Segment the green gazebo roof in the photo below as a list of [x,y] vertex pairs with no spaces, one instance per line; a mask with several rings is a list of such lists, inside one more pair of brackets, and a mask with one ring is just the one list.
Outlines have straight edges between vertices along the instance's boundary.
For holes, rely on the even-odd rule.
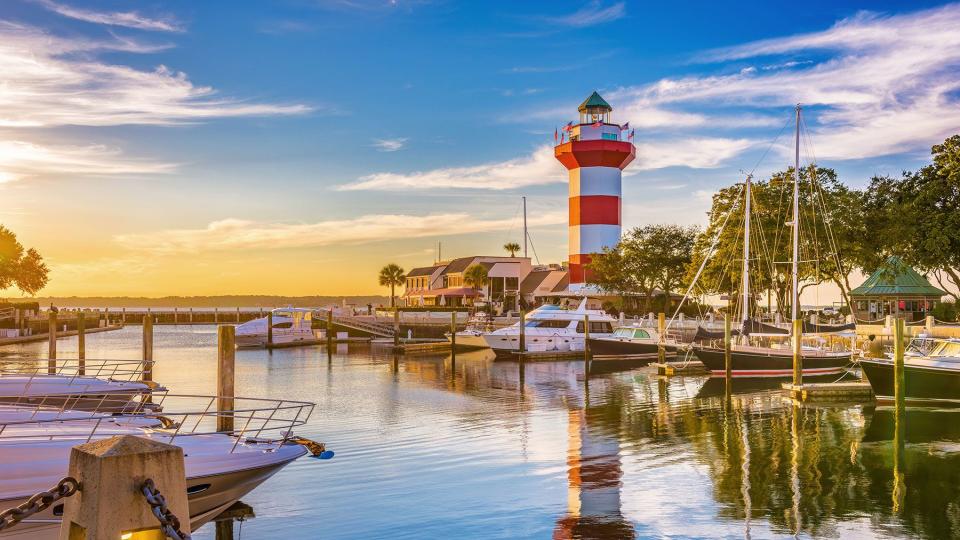
[[585,101],[580,104],[577,111],[583,112],[590,108],[604,108],[612,112],[612,108],[595,90]]
[[898,257],[892,256],[862,284],[851,291],[851,296],[913,296],[940,297],[948,293],[931,285],[927,279],[911,267],[902,262]]

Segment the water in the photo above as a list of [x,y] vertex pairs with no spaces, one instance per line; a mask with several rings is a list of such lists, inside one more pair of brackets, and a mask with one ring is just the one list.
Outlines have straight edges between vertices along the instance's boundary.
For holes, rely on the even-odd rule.
[[[799,407],[783,399],[774,382],[737,381],[727,402],[723,380],[694,377],[659,379],[649,367],[594,375],[585,384],[581,362],[537,363],[520,370],[516,363],[492,361],[487,352],[459,354],[454,367],[448,355],[399,357],[367,345],[340,346],[329,359],[323,347],[237,352],[237,395],[310,400],[319,405],[301,435],[326,442],[337,454],[331,461],[300,458],[245,498],[257,517],[234,525],[234,538],[745,538],[799,537],[828,538],[946,538],[960,533],[960,411],[907,410],[906,438],[895,444],[892,409],[868,407]],[[155,379],[178,393],[213,393],[215,386],[215,326],[155,326]],[[87,336],[87,358],[140,358],[140,326]],[[1,356],[46,355],[45,342],[1,350]],[[76,338],[59,341],[60,357],[75,357]],[[199,539],[216,538],[214,525],[203,526],[194,536]]]

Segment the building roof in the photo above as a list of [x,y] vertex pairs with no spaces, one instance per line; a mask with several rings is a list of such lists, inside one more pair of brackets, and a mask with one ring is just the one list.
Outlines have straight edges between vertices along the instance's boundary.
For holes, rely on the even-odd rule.
[[409,291],[403,294],[406,297],[431,297],[446,296],[451,297],[455,296],[464,297],[474,297],[483,296],[483,293],[471,288],[465,287],[456,287],[454,288],[429,289]]
[[537,271],[531,271],[523,280],[520,285],[519,290],[520,294],[530,294],[536,291],[539,286],[552,272],[552,270],[539,270]]
[[566,291],[570,283],[569,278],[569,273],[567,273],[557,283],[551,291],[554,292]]
[[584,112],[589,108],[598,108],[605,109],[612,112],[612,108],[595,90],[585,101],[580,104],[577,111]]
[[851,296],[921,296],[938,298],[948,293],[931,285],[927,279],[911,267],[902,262],[898,257],[892,256],[862,284],[851,291]]
[[406,277],[410,277],[427,276],[432,275],[434,271],[439,267],[437,266],[433,266],[429,267],[423,267],[415,268],[409,271],[406,275]]
[[467,269],[476,257],[463,257],[451,261],[444,270],[442,274],[446,274],[462,272]]

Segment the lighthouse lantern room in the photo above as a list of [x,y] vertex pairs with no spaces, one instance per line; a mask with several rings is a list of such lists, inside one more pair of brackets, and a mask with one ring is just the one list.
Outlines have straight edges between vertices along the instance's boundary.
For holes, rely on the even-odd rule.
[[596,91],[579,106],[579,125],[568,124],[569,140],[555,146],[555,157],[568,169],[569,175],[569,279],[571,292],[579,291],[592,278],[587,267],[592,255],[617,245],[621,234],[621,193],[622,171],[635,157],[635,147],[631,141],[621,139],[626,127],[612,122],[612,108]]

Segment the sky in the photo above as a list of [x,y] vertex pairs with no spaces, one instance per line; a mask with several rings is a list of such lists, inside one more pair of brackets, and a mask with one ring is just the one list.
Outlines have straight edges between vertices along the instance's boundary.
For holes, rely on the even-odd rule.
[[960,5],[931,2],[738,2],[736,9],[716,3],[584,1],[502,2],[315,0],[232,1],[4,0],[0,5],[0,222],[43,254],[51,270],[47,295],[378,294],[377,271],[391,261],[407,268],[432,264],[440,244],[443,258],[501,253],[504,242],[522,241],[521,196],[527,196],[532,252],[543,263],[564,261],[567,249],[567,173],[552,155],[554,130],[576,117],[576,106],[595,89],[614,106],[613,119],[636,129],[637,158],[623,173],[623,227],[655,223],[704,224],[712,193],[752,172],[761,177],[790,165],[793,105],[801,102],[810,136],[803,159],[834,168],[846,184],[863,187],[873,175],[896,174],[928,163],[930,147],[960,130]]

